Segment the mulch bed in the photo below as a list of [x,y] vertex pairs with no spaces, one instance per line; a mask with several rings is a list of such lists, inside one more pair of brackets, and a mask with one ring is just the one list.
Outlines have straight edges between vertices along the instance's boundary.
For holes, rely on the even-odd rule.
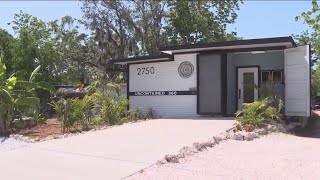
[[18,134],[19,134],[31,137],[35,137],[44,138],[50,135],[59,135],[64,134],[62,130],[62,122],[57,120],[58,119],[48,119],[47,122],[47,124],[43,124],[37,125],[31,128],[19,130],[13,133]]

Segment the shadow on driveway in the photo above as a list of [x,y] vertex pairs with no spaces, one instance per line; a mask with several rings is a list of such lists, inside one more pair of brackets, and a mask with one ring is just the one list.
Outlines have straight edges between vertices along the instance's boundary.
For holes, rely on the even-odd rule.
[[320,111],[318,110],[313,112],[312,115],[308,121],[308,123],[305,128],[301,127],[298,127],[294,129],[292,133],[297,136],[302,137],[316,138],[320,138]]

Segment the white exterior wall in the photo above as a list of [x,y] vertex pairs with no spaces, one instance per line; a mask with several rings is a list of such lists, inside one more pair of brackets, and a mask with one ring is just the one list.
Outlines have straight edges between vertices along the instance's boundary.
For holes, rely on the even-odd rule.
[[[174,55],[174,61],[160,62],[140,64],[131,64],[129,70],[129,92],[146,91],[187,91],[197,88],[197,79],[196,54],[180,54],[178,55]],[[160,117],[188,117],[197,116],[197,95],[176,95],[174,96],[166,95],[164,96],[129,96],[130,105],[130,109],[142,108],[142,113],[146,114],[150,112],[150,109],[152,109],[155,116]],[[190,77],[185,79],[181,77],[178,72],[178,68],[180,64],[185,61],[187,61],[193,64],[194,68],[194,72]],[[145,68],[148,67],[154,67],[154,74],[148,74],[138,75],[137,68]]]

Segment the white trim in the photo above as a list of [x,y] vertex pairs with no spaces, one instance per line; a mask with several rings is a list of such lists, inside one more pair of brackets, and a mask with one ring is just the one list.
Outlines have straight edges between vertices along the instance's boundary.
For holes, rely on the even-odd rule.
[[140,60],[129,61],[123,62],[114,62],[114,64],[123,64],[138,63],[150,62],[157,61],[170,61],[170,59],[168,58],[158,58],[154,59]]
[[[238,87],[237,91],[238,105],[238,110],[244,109],[243,108],[243,99],[244,95],[243,78],[243,74],[246,73],[254,73],[254,82],[257,86],[259,82],[258,77],[259,77],[258,73],[259,73],[258,67],[243,68],[239,67],[241,68],[238,68]],[[257,89],[254,89],[254,100],[257,100],[258,98],[258,93]],[[239,90],[241,91],[240,94],[240,99],[239,96]]]
[[219,50],[224,49],[222,50],[231,49],[235,49],[244,48],[242,49],[249,48],[267,47],[285,46],[288,47],[292,47],[292,43],[290,42],[283,42],[281,43],[275,43],[257,44],[241,45],[227,46],[211,47],[199,48],[181,49],[177,50],[173,50],[161,51],[161,52],[169,54],[176,53],[180,53],[185,52],[185,53],[197,51],[217,50]]

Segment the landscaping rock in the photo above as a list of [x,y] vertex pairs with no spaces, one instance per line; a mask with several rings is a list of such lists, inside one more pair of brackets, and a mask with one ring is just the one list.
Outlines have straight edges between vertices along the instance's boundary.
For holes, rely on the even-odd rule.
[[230,137],[231,137],[231,139],[239,141],[243,141],[244,139],[244,135],[242,133],[238,132],[234,133],[232,133]]
[[217,135],[219,136],[213,136],[213,140],[215,140],[215,143],[218,143],[222,141],[224,136],[225,139],[227,139],[226,136],[222,135]]
[[198,150],[196,148],[192,147],[184,146],[183,148],[179,150],[179,158],[184,158],[188,156],[190,156],[198,152]]
[[244,135],[244,140],[248,141],[252,141],[253,139],[258,138],[258,135],[257,134],[253,132],[248,132],[250,133],[246,133],[245,137]]
[[25,123],[26,127],[30,128],[34,126],[34,122],[32,117],[23,117],[22,119]]
[[29,137],[23,136],[25,137],[21,137],[21,140],[25,142],[28,142],[29,141]]
[[219,137],[221,138],[221,142],[222,141],[229,139],[230,139],[230,133],[232,133],[231,130],[228,134],[228,132],[226,132],[219,134]]
[[179,163],[179,159],[178,156],[174,155],[166,155],[165,158],[166,161],[172,163]]
[[203,151],[202,150],[200,143],[196,142],[195,144],[194,142],[192,146],[199,151]]
[[268,134],[268,130],[266,128],[262,128],[260,129],[255,129],[257,130],[253,131],[259,135],[264,135]]

